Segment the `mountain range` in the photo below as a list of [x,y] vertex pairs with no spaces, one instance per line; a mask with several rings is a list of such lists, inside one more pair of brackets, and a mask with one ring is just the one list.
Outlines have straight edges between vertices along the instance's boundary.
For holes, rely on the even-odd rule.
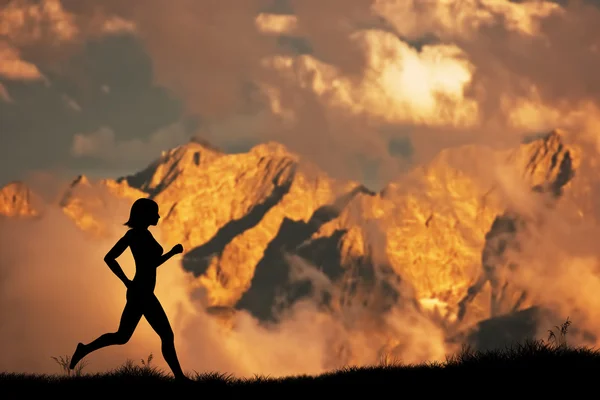
[[[275,321],[292,304],[308,296],[318,296],[319,305],[329,310],[359,304],[375,313],[383,313],[396,303],[410,304],[449,326],[458,322],[471,324],[529,310],[536,305],[536,300],[502,273],[524,263],[518,251],[528,227],[541,213],[560,213],[575,221],[597,220],[595,201],[596,159],[585,155],[589,147],[565,132],[554,131],[526,139],[519,146],[499,149],[481,145],[468,145],[444,149],[431,162],[417,167],[376,193],[357,182],[336,180],[276,142],[260,144],[245,153],[227,154],[198,139],[164,152],[143,170],[117,179],[92,180],[83,175],[77,176],[51,205],[23,182],[11,182],[0,190],[0,214],[10,219],[43,218],[47,206],[57,205],[76,226],[92,238],[115,234],[115,207],[145,196],[154,199],[160,206],[162,218],[159,226],[164,240],[185,246],[182,267],[194,277],[195,285],[206,293],[207,308],[214,314],[225,316],[243,308],[262,321]],[[311,276],[304,266],[313,266],[318,275]]]

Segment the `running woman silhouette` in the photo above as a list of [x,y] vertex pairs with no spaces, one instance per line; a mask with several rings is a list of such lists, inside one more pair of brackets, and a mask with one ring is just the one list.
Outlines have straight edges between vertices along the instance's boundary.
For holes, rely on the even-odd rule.
[[[156,226],[160,218],[158,204],[152,200],[145,198],[140,198],[133,203],[130,212],[129,220],[124,224],[130,228],[106,255],[104,260],[111,270],[125,285],[127,289],[126,297],[127,301],[121,316],[120,324],[116,332],[106,333],[88,344],[78,343],[68,368],[73,369],[80,360],[92,352],[101,348],[112,345],[122,345],[127,343],[133,334],[142,316],[144,316],[148,322],[160,337],[162,344],[161,348],[163,356],[173,373],[176,379],[189,380],[183,372],[178,360],[174,344],[174,335],[166,314],[154,293],[156,281],[156,269],[173,256],[183,252],[183,247],[180,243],[176,245],[168,252],[163,255],[163,248],[155,239],[148,229],[149,225]],[[116,259],[125,251],[129,246],[135,262],[136,270],[133,280],[128,279]]]

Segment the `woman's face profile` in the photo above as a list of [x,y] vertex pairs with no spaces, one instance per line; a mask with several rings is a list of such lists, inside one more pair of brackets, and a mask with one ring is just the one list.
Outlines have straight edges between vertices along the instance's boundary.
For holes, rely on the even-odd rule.
[[160,218],[159,211],[158,209],[154,209],[152,213],[150,219],[150,225],[155,226],[157,225]]

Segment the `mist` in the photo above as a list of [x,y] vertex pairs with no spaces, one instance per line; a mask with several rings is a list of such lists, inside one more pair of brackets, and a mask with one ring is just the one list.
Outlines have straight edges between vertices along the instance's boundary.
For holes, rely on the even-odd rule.
[[501,266],[500,278],[511,285],[512,290],[525,292],[527,296],[520,309],[534,306],[541,307],[551,313],[536,321],[538,328],[537,339],[548,339],[548,330],[570,318],[574,328],[568,336],[569,344],[577,346],[597,346],[600,342],[597,332],[600,327],[600,317],[597,292],[600,288],[600,252],[597,246],[597,238],[600,232],[597,222],[599,208],[596,200],[600,186],[595,174],[598,151],[592,144],[584,142],[572,147],[571,154],[576,160],[575,176],[564,188],[564,193],[556,200],[546,193],[540,194],[532,191],[530,181],[524,180],[514,165],[499,165],[491,175],[504,205],[516,212],[526,220],[525,229],[516,236],[519,251],[508,250],[507,264],[513,262],[517,264],[515,270]]

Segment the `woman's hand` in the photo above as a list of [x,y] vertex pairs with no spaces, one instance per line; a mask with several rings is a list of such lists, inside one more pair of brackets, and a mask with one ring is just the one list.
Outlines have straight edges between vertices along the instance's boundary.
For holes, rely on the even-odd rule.
[[157,268],[163,264],[168,260],[175,255],[183,252],[183,246],[180,244],[176,244],[171,250],[159,257],[156,264],[156,268]]
[[171,253],[174,254],[179,254],[183,252],[183,246],[181,244],[177,244],[171,249]]

